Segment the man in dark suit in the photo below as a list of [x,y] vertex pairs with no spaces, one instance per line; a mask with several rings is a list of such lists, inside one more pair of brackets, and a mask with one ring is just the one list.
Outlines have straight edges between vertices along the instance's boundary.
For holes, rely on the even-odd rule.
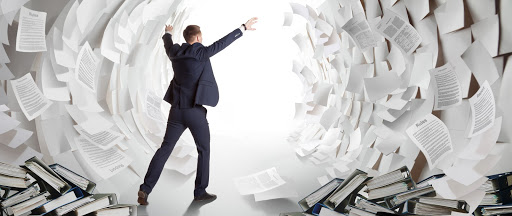
[[185,129],[189,128],[197,146],[198,155],[197,172],[195,182],[194,201],[212,201],[216,199],[216,195],[205,192],[209,181],[210,139],[209,125],[206,117],[207,109],[202,105],[214,106],[218,103],[219,95],[217,86],[210,61],[211,57],[225,48],[241,36],[245,30],[256,30],[251,26],[257,22],[257,18],[252,18],[241,26],[209,46],[202,46],[202,35],[199,26],[190,25],[182,32],[187,43],[180,44],[174,44],[171,35],[173,27],[166,24],[166,32],[162,38],[164,42],[165,51],[171,61],[174,72],[174,76],[163,99],[170,103],[171,107],[165,135],[161,146],[156,152],[151,161],[143,183],[140,187],[138,194],[138,204],[147,205],[147,199],[158,179],[166,162],[179,138]]

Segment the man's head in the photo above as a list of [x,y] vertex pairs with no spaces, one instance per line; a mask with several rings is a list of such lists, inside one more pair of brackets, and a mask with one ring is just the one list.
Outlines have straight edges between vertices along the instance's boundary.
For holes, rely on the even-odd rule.
[[192,44],[196,42],[202,43],[202,34],[200,30],[200,27],[196,25],[190,25],[186,27],[187,28],[183,31],[183,35],[187,43]]

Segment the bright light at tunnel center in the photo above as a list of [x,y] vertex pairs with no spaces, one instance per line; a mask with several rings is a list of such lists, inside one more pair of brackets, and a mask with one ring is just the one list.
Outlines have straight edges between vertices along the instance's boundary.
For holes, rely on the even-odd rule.
[[[295,102],[300,101],[301,84],[296,75],[291,71],[292,59],[298,50],[282,26],[283,20],[283,12],[289,4],[285,1],[279,2],[267,0],[259,1],[218,0],[214,1],[202,0],[186,1],[187,8],[191,11],[189,17],[183,24],[183,28],[191,24],[199,25],[201,29],[203,38],[203,43],[206,47],[235,29],[252,17],[258,17],[259,21],[254,26],[257,31],[245,31],[244,36],[210,59],[219,88],[220,96],[219,104],[215,107],[208,107],[208,119],[212,135],[219,134],[256,134],[264,131],[269,132],[287,133],[292,128]],[[181,32],[172,32],[176,36],[183,37]]]

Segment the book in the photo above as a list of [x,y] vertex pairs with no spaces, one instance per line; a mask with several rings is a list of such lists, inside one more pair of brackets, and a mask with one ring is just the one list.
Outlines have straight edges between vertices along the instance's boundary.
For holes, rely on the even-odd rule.
[[44,214],[53,210],[59,207],[72,202],[83,197],[83,194],[80,188],[76,187],[71,190],[65,194],[44,204],[41,206],[33,210],[32,213],[39,214]]
[[29,178],[21,178],[9,176],[1,174],[0,175],[0,185],[12,188],[18,188],[23,189],[27,188],[30,183],[28,179]]
[[92,194],[93,191],[96,186],[97,185],[93,182],[81,176],[70,170],[59,164],[53,164],[49,166],[49,167],[65,180],[69,182],[71,184],[82,189],[84,191],[90,194]]
[[336,178],[325,184],[315,191],[298,202],[299,205],[305,212],[312,213],[312,209],[316,203],[323,202],[343,181],[342,179]]
[[96,216],[136,216],[137,214],[137,207],[136,205],[118,204],[116,205],[111,206],[101,209],[100,209],[91,213],[91,215]]
[[[364,183],[371,178],[364,172],[357,169],[348,177],[338,187],[322,204],[333,210],[342,210],[351,202],[347,198],[352,194],[357,194],[365,185]],[[353,200],[355,200],[355,196],[353,196]]]
[[373,190],[368,190],[368,199],[371,200],[379,200],[389,196],[391,196],[395,194],[404,192],[415,188],[415,184],[413,180],[409,178],[403,181],[399,182],[398,182],[378,188],[372,189]]
[[118,204],[116,194],[94,194],[71,203],[58,208],[55,210],[55,214],[51,215],[81,216],[88,214],[97,210],[102,209],[108,206]]
[[8,207],[5,209],[7,216],[16,216],[23,215],[40,206],[46,202],[47,202],[47,198],[50,196],[50,192],[43,192],[29,199],[15,205]]
[[479,189],[488,192],[490,192],[498,190],[507,188],[511,186],[512,186],[512,172],[506,172],[508,173],[503,173],[490,176],[488,176],[488,180],[483,184],[481,186]]
[[0,206],[1,208],[5,208],[19,203],[29,199],[39,194],[40,192],[40,188],[38,184],[37,183],[33,183],[26,189],[22,191],[20,191],[7,198],[1,202],[0,201]]
[[71,189],[71,186],[66,182],[59,176],[47,165],[42,161],[36,157],[32,157],[32,158],[25,161],[25,165],[35,176],[36,180],[43,181],[53,189],[49,191],[51,194],[53,190],[57,193],[52,194],[55,196],[59,196],[67,192]]
[[470,207],[468,203],[466,201],[462,200],[457,200],[447,199],[432,197],[420,197],[412,199],[417,202],[432,205],[438,206],[444,208],[450,209],[452,211],[463,213],[469,213]]
[[417,197],[428,194],[435,195],[435,191],[433,187],[431,186],[425,186],[427,187],[418,188],[411,190],[406,191],[386,198],[384,200],[388,208],[392,209],[397,207],[408,200]]
[[409,169],[405,166],[403,166],[403,167],[380,176],[374,178],[366,182],[366,186],[368,187],[368,190],[372,190],[396,183],[405,181],[406,180],[410,179],[410,174]]
[[17,166],[15,166],[1,162],[0,163],[0,174],[13,177],[21,178],[25,178],[27,174],[27,170],[21,167]]

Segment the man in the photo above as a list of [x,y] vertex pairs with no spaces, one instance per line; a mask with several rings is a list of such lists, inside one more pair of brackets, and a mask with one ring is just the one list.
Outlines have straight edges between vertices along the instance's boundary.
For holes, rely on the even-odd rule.
[[161,146],[156,152],[151,161],[143,183],[140,187],[138,194],[138,203],[142,205],[148,205],[147,199],[158,179],[166,162],[179,138],[186,128],[189,128],[197,147],[198,155],[197,172],[195,182],[194,201],[212,201],[216,199],[216,195],[205,192],[209,181],[210,139],[209,127],[206,117],[207,109],[202,105],[216,106],[219,98],[217,86],[210,61],[211,57],[225,48],[241,36],[245,30],[256,30],[251,26],[258,21],[255,16],[238,28],[209,46],[202,46],[202,34],[199,26],[190,25],[182,32],[187,43],[180,44],[173,44],[171,35],[173,27],[167,24],[165,28],[166,32],[162,38],[164,42],[165,51],[171,61],[174,72],[174,76],[163,99],[171,104],[170,112],[164,139]]

